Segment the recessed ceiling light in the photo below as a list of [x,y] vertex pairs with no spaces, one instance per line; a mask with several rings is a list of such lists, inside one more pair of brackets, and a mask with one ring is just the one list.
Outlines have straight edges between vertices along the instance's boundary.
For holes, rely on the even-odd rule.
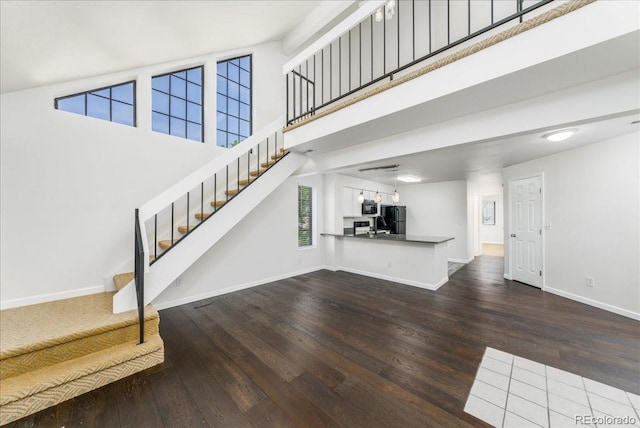
[[554,131],[548,133],[543,135],[542,137],[550,141],[554,142],[558,142],[563,141],[571,137],[578,129],[572,128],[570,129],[565,129]]
[[397,180],[402,182],[409,183],[413,183],[420,182],[421,180],[421,178],[416,176],[410,175],[399,175],[397,178]]

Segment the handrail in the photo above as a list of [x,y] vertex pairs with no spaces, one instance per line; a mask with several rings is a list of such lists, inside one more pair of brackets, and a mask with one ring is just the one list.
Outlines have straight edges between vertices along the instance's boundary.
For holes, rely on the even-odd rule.
[[[377,28],[371,13],[362,20],[361,12],[357,14],[358,22],[346,31],[342,26],[338,32],[332,30],[333,40],[323,45],[312,44],[316,51],[304,50],[312,54],[305,58],[297,57],[285,65],[286,93],[286,120],[288,126],[314,114],[319,110],[386,79],[393,79],[396,74],[507,23],[516,20],[522,21],[525,15],[555,0],[540,0],[527,8],[523,8],[523,0],[513,0],[516,12],[505,17],[494,17],[494,0],[489,0],[491,7],[490,24],[476,31],[471,32],[472,13],[471,0],[467,0],[466,34],[452,41],[451,28],[452,20],[449,4],[450,0],[447,0],[446,45],[433,50],[432,17],[432,0],[428,0],[428,31],[421,31],[429,36],[419,41],[416,37],[416,21],[415,0],[395,1],[395,12],[392,19],[396,21],[394,31],[389,31],[384,18]],[[401,37],[400,26],[400,12],[410,9],[410,16],[403,16],[403,22],[412,26],[411,38]],[[428,43],[429,53],[416,58],[416,41]],[[369,49],[368,56],[363,54],[363,37],[370,38],[367,42]],[[386,45],[393,45],[397,48],[394,53],[397,58],[391,58]],[[374,45],[374,33],[381,33],[382,42]],[[412,53],[409,60],[402,61],[401,52]],[[355,85],[352,78],[352,68],[357,73]],[[363,22],[369,33],[363,36]],[[387,66],[389,58],[392,62],[393,70]],[[376,64],[382,60],[382,65],[375,66],[374,59]],[[377,68],[382,68],[381,72],[375,72]],[[352,52],[356,52],[355,58],[352,58]],[[348,85],[343,84],[343,80],[348,81]],[[324,72],[328,64],[328,73]],[[349,18],[338,25],[343,25]]]
[[[285,118],[281,116],[259,130],[239,144],[227,150],[222,154],[178,182],[160,194],[138,208],[139,212],[138,224],[142,236],[147,236],[145,222],[183,196],[187,194],[193,189],[212,177],[218,172],[243,155],[248,153],[258,146],[258,153],[260,143],[270,137],[273,133],[281,131]],[[144,261],[144,272],[148,272],[150,265],[149,255],[151,254],[147,240],[143,238],[142,245],[145,256]]]
[[135,257],[134,266],[134,277],[136,292],[139,323],[139,344],[144,344],[144,262],[144,252],[142,244],[144,241],[142,238],[139,219],[139,210],[135,209],[135,232],[134,253]]

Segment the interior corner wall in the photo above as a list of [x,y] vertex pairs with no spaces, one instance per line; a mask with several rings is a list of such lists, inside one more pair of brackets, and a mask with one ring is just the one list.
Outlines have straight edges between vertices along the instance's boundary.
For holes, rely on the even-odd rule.
[[[636,132],[509,167],[504,169],[504,183],[521,178],[544,174],[543,189],[543,223],[551,228],[544,231],[543,290],[548,291],[636,319],[640,319],[640,133]],[[505,275],[510,276],[509,243],[509,225],[505,224]],[[509,193],[505,186],[505,205],[509,211]],[[594,278],[594,287],[586,286],[586,277]]]
[[[266,44],[53,85],[0,94],[1,244],[1,260],[0,293],[2,304],[38,300],[49,300],[97,291],[105,286],[105,278],[133,257],[134,210],[222,152],[215,143],[216,61],[249,53],[253,53],[253,77],[254,131],[283,114],[284,80],[280,70],[286,59],[280,51],[280,43]],[[205,64],[205,144],[151,131],[151,76]],[[136,79],[137,127],[132,127],[54,109],[54,98],[125,82]]]
[[473,254],[469,252],[468,243],[469,239],[468,232],[468,196],[466,180],[457,180],[444,182],[414,184],[399,187],[398,191],[400,195],[400,205],[406,205],[407,233],[411,235],[449,236],[456,238],[448,243],[448,257],[449,261],[466,262],[473,258]]
[[[181,275],[179,287],[176,283],[171,285],[159,296],[153,302],[156,307],[165,308],[198,300],[303,273],[320,269],[324,266],[324,252],[322,239],[319,235],[324,226],[323,179],[321,175],[302,177],[290,177],[246,216],[214,246]],[[298,184],[313,187],[314,214],[313,247],[299,249],[297,243]]]

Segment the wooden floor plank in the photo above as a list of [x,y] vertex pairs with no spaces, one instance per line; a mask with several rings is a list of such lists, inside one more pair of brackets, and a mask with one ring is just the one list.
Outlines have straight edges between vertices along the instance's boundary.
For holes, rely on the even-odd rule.
[[498,257],[481,256],[452,275],[449,282],[434,292],[343,272],[319,271],[161,311],[160,331],[166,346],[164,364],[12,423],[11,427],[52,426],[222,426],[226,427],[415,426],[486,426],[482,422],[462,411],[485,348],[491,346],[640,395],[640,323],[503,278],[503,259]]

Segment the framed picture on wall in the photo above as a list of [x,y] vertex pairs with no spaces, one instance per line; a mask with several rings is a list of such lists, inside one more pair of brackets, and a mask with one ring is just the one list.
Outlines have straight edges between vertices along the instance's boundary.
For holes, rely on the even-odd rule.
[[495,201],[482,202],[482,225],[495,225]]

